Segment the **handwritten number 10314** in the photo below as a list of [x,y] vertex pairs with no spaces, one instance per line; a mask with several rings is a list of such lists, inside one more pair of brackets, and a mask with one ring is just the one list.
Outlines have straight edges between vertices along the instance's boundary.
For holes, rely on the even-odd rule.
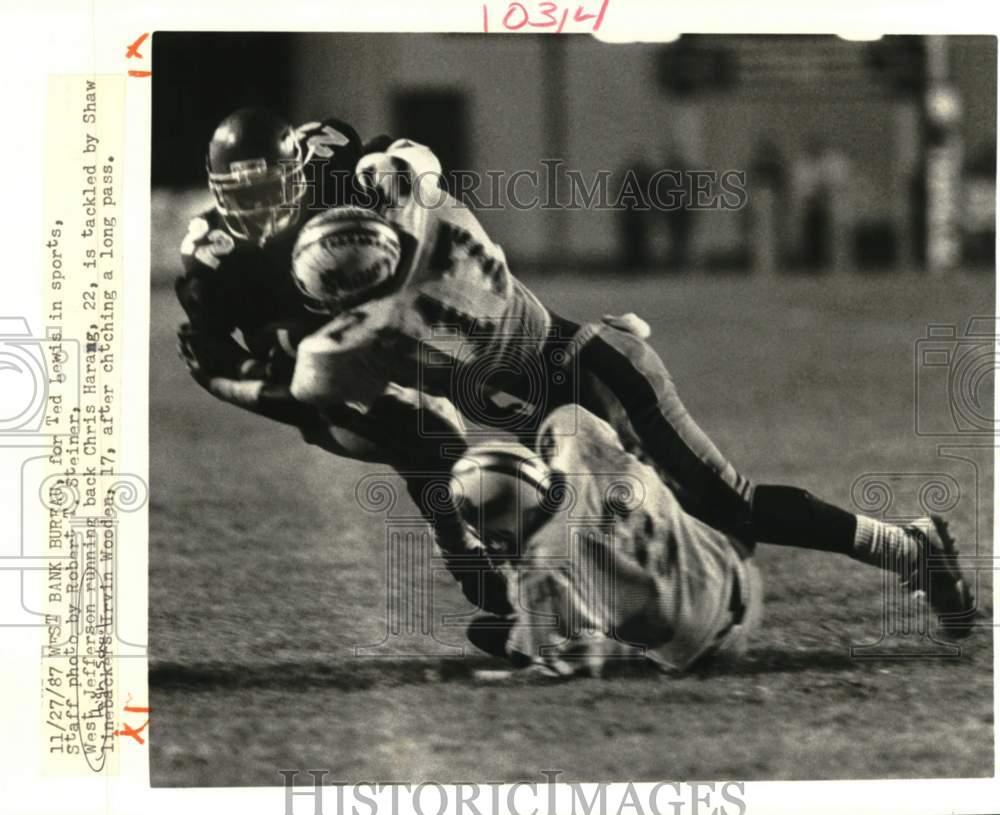
[[[554,2],[524,3],[514,0],[506,5],[506,9],[499,21],[498,29],[511,32],[527,29],[552,29],[554,33],[562,33],[569,26],[572,30],[596,32],[600,29],[610,0],[605,0],[590,10],[583,5],[564,5]],[[491,17],[489,5],[484,3],[482,7],[483,33],[489,33]]]

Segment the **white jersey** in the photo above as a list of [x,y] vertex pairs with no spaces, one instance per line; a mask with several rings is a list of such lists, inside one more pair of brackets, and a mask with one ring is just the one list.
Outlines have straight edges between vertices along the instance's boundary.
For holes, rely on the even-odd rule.
[[381,214],[400,234],[403,245],[400,273],[405,277],[404,287],[414,295],[414,305],[432,331],[440,335],[449,332],[500,348],[513,345],[537,349],[545,339],[550,325],[549,313],[531,291],[511,273],[503,249],[491,240],[474,214],[440,187],[440,165],[428,148],[403,140],[391,145],[386,154],[397,166],[400,161],[405,163],[414,186]]
[[738,543],[684,512],[675,497],[653,470],[625,451],[611,426],[578,406],[565,406],[552,412],[541,427],[539,448],[546,465],[564,476],[566,501],[529,540],[522,558],[514,563],[508,592],[519,604],[518,618],[508,642],[508,651],[528,657],[542,672],[563,675],[586,671],[597,674],[623,660],[644,658],[667,670],[684,671],[708,653],[735,656],[746,650],[748,638],[759,625],[763,609],[760,577],[755,565],[737,549]]
[[[551,318],[542,303],[510,271],[503,249],[492,241],[471,211],[440,188],[440,165],[428,148],[401,139],[384,152],[363,158],[358,173],[381,174],[396,186],[382,215],[399,235],[402,250],[398,271],[404,282],[391,296],[364,304],[341,315],[300,345],[293,391],[297,398],[318,404],[344,400],[365,405],[391,381],[452,397],[456,371],[487,367],[512,374],[538,368],[540,352],[550,332]],[[502,378],[489,384],[502,390]],[[398,189],[401,176],[406,192]]]

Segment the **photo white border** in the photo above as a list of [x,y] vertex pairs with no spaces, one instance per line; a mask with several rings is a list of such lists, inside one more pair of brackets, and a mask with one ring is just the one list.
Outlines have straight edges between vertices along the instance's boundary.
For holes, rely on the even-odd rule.
[[[33,328],[41,323],[43,133],[47,74],[121,73],[151,64],[152,37],[144,45],[145,65],[125,60],[125,49],[140,33],[166,30],[329,31],[480,31],[482,10],[481,0],[445,0],[420,4],[390,0],[349,3],[327,0],[268,2],[108,0],[88,2],[7,0],[0,10],[0,62],[3,66],[5,126],[0,129],[0,153],[9,161],[8,188],[4,201],[5,235],[4,314],[25,316]],[[0,709],[5,726],[0,752],[4,780],[0,807],[14,813],[160,813],[225,811],[278,815],[285,812],[285,793],[281,787],[225,789],[149,789],[147,775],[127,771],[119,778],[56,779],[40,776],[39,735],[40,629],[3,629],[0,647],[17,670],[5,669],[0,677]],[[605,26],[623,40],[634,30],[649,40],[650,32],[787,33],[838,33],[861,37],[879,33],[998,34],[998,11],[993,4],[963,0],[799,2],[708,0],[678,4],[610,0]],[[147,477],[150,120],[151,82],[135,77],[127,85],[127,137],[125,195],[125,380],[132,385],[124,415],[128,459],[121,468]],[[1000,785],[994,780],[803,782],[747,782],[749,815],[768,813],[924,813],[1000,811]],[[0,488],[10,487],[18,475],[2,470]],[[1000,483],[995,479],[995,507],[1000,499]],[[145,579],[133,585],[145,594]],[[140,764],[124,762],[124,771]]]

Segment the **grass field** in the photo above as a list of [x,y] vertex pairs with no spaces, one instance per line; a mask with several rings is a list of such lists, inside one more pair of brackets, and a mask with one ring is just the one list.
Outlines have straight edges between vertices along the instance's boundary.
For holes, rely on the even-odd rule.
[[[169,291],[157,289],[152,299],[150,639],[153,722],[151,765],[154,785],[266,785],[280,783],[279,769],[325,768],[335,781],[542,781],[542,769],[561,768],[564,780],[912,778],[985,776],[993,773],[992,640],[990,628],[975,631],[956,658],[930,658],[926,639],[891,637],[879,658],[852,658],[851,646],[879,641],[883,610],[881,573],[836,556],[761,545],[757,556],[766,584],[765,621],[745,662],[737,667],[680,679],[642,677],[557,684],[482,683],[473,669],[503,666],[476,651],[463,658],[358,658],[353,648],[381,640],[386,623],[385,534],[381,519],[356,508],[353,485],[370,469],[306,447],[294,432],[214,402],[191,381],[173,352],[173,327],[180,315]],[[932,438],[915,434],[915,344],[931,323],[957,323],[992,312],[992,280],[987,276],[930,281],[916,276],[751,282],[740,278],[654,279],[571,278],[530,279],[541,298],[574,319],[633,308],[653,324],[654,340],[695,417],[741,470],[759,482],[794,483],[850,507],[851,485],[864,474],[895,474],[892,514],[919,515],[916,495],[933,473],[949,474],[961,490],[950,516],[966,553],[991,554],[993,476],[988,451],[970,448],[961,457],[938,449],[943,442],[987,445],[989,438]],[[468,611],[458,589],[444,575],[434,584],[437,611]],[[941,423],[949,420],[947,390],[926,409]],[[989,573],[980,577],[979,596],[991,614]],[[458,627],[438,630],[439,639],[462,645]],[[907,644],[927,658],[902,659]]]

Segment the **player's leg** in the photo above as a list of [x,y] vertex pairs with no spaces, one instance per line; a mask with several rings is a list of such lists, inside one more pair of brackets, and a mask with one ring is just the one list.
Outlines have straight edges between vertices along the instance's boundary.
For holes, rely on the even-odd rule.
[[[685,508],[718,528],[747,540],[840,553],[865,563],[894,571],[912,588],[923,589],[931,577],[940,584],[931,596],[937,610],[950,614],[971,611],[974,602],[957,566],[954,544],[939,519],[928,519],[920,525],[901,526],[854,514],[822,500],[803,489],[780,485],[754,485],[736,470],[689,415],[660,357],[637,335],[604,322],[574,329],[566,320],[560,326],[563,337],[572,334],[579,403],[608,420],[624,440],[634,439],[664,474],[678,483]],[[929,558],[942,561],[951,577],[929,576],[925,565]],[[958,627],[950,633],[968,633]]]
[[569,337],[570,370],[576,373],[576,378],[567,381],[565,398],[570,398],[612,425],[626,449],[653,464],[677,492],[689,511],[727,532],[748,536],[752,517],[753,483],[733,466],[688,413],[666,368],[654,350],[637,335],[603,321],[580,326],[556,317],[559,338]]
[[469,602],[494,615],[508,615],[513,611],[508,598],[508,588],[506,578],[493,564],[486,549],[477,537],[465,526],[457,512],[442,507],[442,497],[448,489],[448,474],[423,471],[404,470],[399,473],[403,478],[409,495],[426,521],[431,525],[446,566]]
[[[804,490],[791,487],[754,484],[731,464],[689,414],[662,360],[646,342],[634,334],[604,322],[584,325],[573,333],[574,364],[578,376],[576,397],[584,407],[607,420],[624,439],[632,438],[662,473],[677,483],[683,494],[689,497],[691,511],[722,530],[761,542],[851,553],[858,525],[857,516],[820,500]],[[561,332],[568,333],[573,329],[564,325]]]
[[374,401],[366,416],[367,421],[376,429],[382,442],[395,451],[390,462],[404,480],[408,494],[423,517],[431,527],[448,569],[470,602],[492,614],[505,615],[511,612],[505,577],[493,564],[484,545],[461,519],[449,496],[450,466],[467,449],[461,419],[447,400],[428,396],[406,388],[392,386]]

